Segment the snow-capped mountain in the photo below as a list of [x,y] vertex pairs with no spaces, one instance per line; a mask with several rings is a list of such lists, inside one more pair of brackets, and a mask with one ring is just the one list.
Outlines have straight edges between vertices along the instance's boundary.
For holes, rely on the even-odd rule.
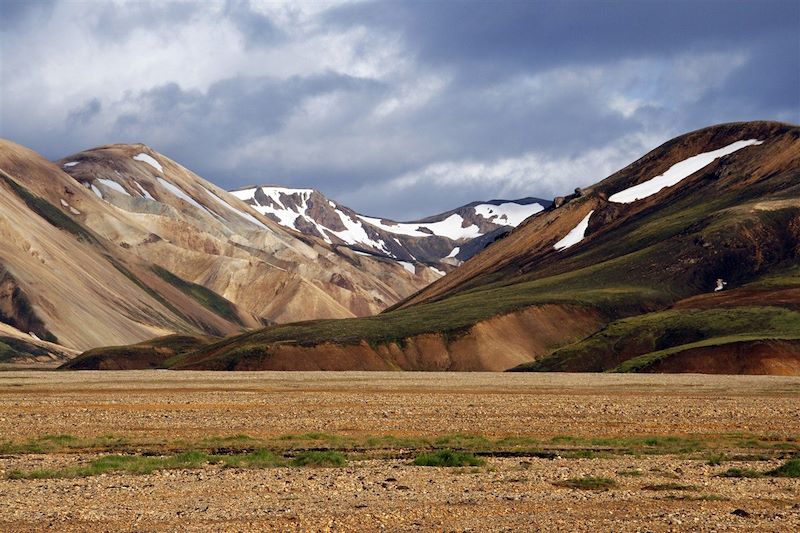
[[321,238],[330,244],[347,246],[359,252],[388,257],[396,260],[455,266],[472,256],[530,216],[544,210],[551,202],[536,198],[474,202],[456,209],[420,220],[407,222],[398,222],[388,219],[363,215],[333,201],[314,189],[298,189],[264,185],[239,189],[230,192],[259,212],[288,228]]

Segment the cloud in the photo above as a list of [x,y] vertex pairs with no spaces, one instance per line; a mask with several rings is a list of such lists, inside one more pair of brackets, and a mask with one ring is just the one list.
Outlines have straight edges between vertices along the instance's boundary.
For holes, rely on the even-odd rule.
[[0,30],[0,134],[31,147],[54,159],[93,146],[115,142],[144,142],[225,187],[261,182],[314,187],[363,212],[406,219],[446,210],[458,204],[489,197],[536,196],[551,197],[597,181],[674,135],[718,122],[759,119],[800,121],[800,48],[796,47],[800,6],[794,1],[733,2],[709,1],[631,2],[358,2],[312,3],[223,0],[208,2],[2,2],[3,19],[14,21]]
[[99,99],[93,98],[84,105],[70,112],[67,120],[67,124],[72,127],[85,125],[101,112],[102,105]]

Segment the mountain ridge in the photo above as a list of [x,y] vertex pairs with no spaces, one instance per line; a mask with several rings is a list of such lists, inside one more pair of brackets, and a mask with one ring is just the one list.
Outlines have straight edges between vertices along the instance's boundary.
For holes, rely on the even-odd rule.
[[[512,228],[526,218],[543,210],[550,202],[542,199],[530,197],[518,200],[503,200],[477,201],[418,220],[399,222],[387,218],[364,215],[331,199],[315,188],[295,188],[273,185],[257,185],[234,189],[230,192],[261,213],[287,228],[320,238],[331,244],[346,246],[358,252],[368,253],[401,261],[421,262],[441,269],[456,266],[482,249],[477,243],[492,241],[483,238],[489,233]],[[466,245],[477,239],[470,247]]]
[[[680,372],[679,357],[686,367],[713,373],[739,367],[749,372],[800,372],[795,350],[769,341],[775,331],[784,332],[785,343],[800,335],[795,293],[800,235],[800,126],[771,122],[720,124],[676,137],[603,180],[563,198],[445,276],[375,317],[273,326],[220,341],[162,363],[170,368],[221,369],[317,369],[502,370],[516,365],[544,361],[570,346],[592,360],[592,336],[630,317],[643,317],[623,329],[644,352],[629,353],[642,362],[625,367],[630,371],[645,371],[652,362]],[[727,295],[747,284],[773,283],[773,291],[789,302],[776,311],[762,304],[746,311],[716,299],[724,314],[696,307],[698,295],[713,293],[716,279],[729,283]],[[775,347],[774,358],[741,367],[708,355],[723,352],[744,338],[761,342],[759,350]],[[685,333],[679,321],[667,320],[653,338],[644,324],[674,306],[690,306],[705,327]],[[629,202],[610,201],[612,196],[687,167],[692,167],[675,183],[652,190],[646,197]],[[745,141],[744,145],[695,169],[687,161]],[[689,365],[686,354],[699,347],[703,349],[700,367]],[[787,267],[791,274],[779,275]]]

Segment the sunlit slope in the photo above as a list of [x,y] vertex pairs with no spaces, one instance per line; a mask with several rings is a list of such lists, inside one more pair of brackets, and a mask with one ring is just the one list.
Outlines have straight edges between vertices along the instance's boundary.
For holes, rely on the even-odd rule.
[[[800,248],[800,128],[787,124],[757,122],[720,125],[684,135],[667,143],[596,185],[556,202],[553,207],[532,218],[450,274],[379,316],[355,320],[310,322],[271,327],[209,345],[164,363],[175,368],[265,368],[480,370],[500,370],[539,359],[564,345],[584,339],[615,320],[666,310],[682,299],[713,292],[718,279],[724,280],[726,293],[797,263]],[[709,159],[705,165],[688,173],[666,188],[640,186],[660,176],[675,176],[674,167],[700,155]],[[610,201],[611,197],[636,187],[649,190],[649,196],[626,203]],[[776,324],[791,331],[792,320]],[[708,155],[734,145],[717,158]]]

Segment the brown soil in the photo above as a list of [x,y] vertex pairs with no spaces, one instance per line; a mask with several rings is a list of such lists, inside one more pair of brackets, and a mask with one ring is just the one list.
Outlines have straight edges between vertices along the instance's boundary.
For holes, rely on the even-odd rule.
[[741,288],[699,295],[682,300],[673,305],[678,309],[710,309],[722,307],[773,305],[793,309],[800,309],[800,287],[796,288]]
[[[585,459],[489,458],[484,468],[416,468],[401,454],[380,459],[353,457],[343,468],[275,468],[259,470],[224,469],[212,465],[196,470],[162,471],[147,475],[109,474],[90,478],[51,480],[0,480],[0,531],[369,531],[798,531],[800,527],[800,480],[787,478],[735,479],[716,476],[731,467],[768,471],[781,463],[774,451],[763,449],[771,458],[744,457],[709,466],[704,456],[652,455]],[[14,441],[41,435],[67,433],[88,437],[112,434],[158,442],[218,435],[270,436],[317,431],[346,435],[382,435],[435,436],[454,433],[547,438],[557,435],[592,437],[655,435],[758,435],[780,440],[800,436],[800,378],[749,376],[443,373],[226,373],[135,371],[96,373],[9,372],[0,375],[0,435]],[[0,475],[12,469],[59,468],[97,458],[91,453],[6,456],[0,457]],[[555,487],[557,481],[583,476],[610,477],[618,486],[600,492]],[[644,490],[673,483],[688,489]],[[636,469],[639,476],[621,475]]]
[[268,346],[268,354],[261,357],[254,356],[243,358],[231,367],[217,358],[207,362],[190,359],[183,367],[196,370],[371,370],[472,371],[502,371],[545,354],[554,348],[582,338],[596,331],[602,323],[602,317],[595,311],[581,306],[542,305],[506,315],[495,317],[477,324],[461,335],[451,338],[443,334],[425,334],[406,339],[401,344],[395,343],[373,346],[365,342],[355,345],[343,345],[325,343],[310,347],[278,343]]
[[655,363],[647,368],[646,372],[687,373],[777,375],[794,376],[800,375],[800,341],[760,340],[731,343],[723,345],[689,349],[678,353]]

